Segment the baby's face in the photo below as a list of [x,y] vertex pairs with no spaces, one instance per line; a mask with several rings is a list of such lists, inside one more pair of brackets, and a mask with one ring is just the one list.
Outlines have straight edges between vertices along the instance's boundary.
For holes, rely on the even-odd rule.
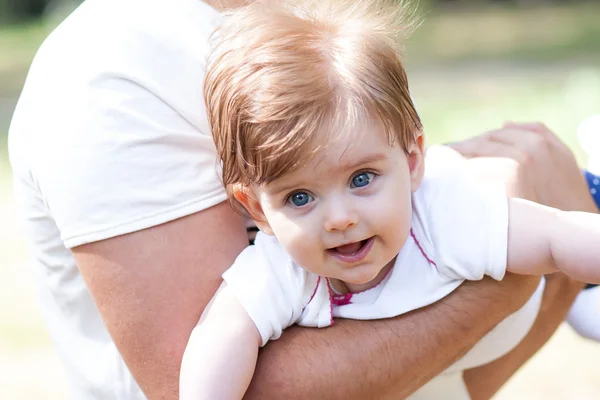
[[408,237],[411,224],[411,192],[419,187],[423,170],[423,153],[421,140],[411,148],[408,156],[399,145],[391,146],[380,124],[372,124],[334,139],[315,157],[298,170],[255,190],[256,195],[267,223],[263,225],[266,231],[272,231],[297,264],[314,273],[353,284],[365,284],[376,278],[381,270],[393,261]]

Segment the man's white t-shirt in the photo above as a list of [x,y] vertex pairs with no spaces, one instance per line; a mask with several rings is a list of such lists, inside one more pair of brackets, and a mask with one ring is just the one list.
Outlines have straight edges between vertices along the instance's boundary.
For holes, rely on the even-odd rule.
[[[296,264],[275,237],[258,233],[254,246],[246,248],[223,277],[255,324],[262,338],[262,345],[280,337],[284,329],[293,324],[312,327],[326,327],[334,324],[334,317],[365,320],[393,317],[431,304],[445,297],[466,280],[480,280],[486,275],[498,280],[502,279],[506,271],[508,238],[508,202],[503,190],[485,189],[458,166],[454,169],[443,162],[444,156],[436,156],[436,147],[428,151],[425,166],[425,176],[420,187],[412,196],[412,221],[410,235],[399,253],[391,270],[379,285],[363,292],[343,294],[336,293],[329,280],[307,271]],[[413,399],[468,399],[468,393],[462,379],[462,370],[485,364],[505,354],[517,345],[531,328],[539,310],[544,282],[523,308],[502,322],[459,361],[416,393]]]
[[202,90],[209,37],[220,17],[218,12],[199,0],[87,0],[52,33],[37,53],[13,118],[9,134],[9,148],[15,183],[15,192],[22,209],[24,224],[32,255],[43,316],[66,370],[73,396],[77,399],[129,400],[145,398],[127,369],[109,336],[77,268],[69,248],[151,227],[210,207],[225,200],[226,194],[216,173],[216,154],[207,122]]

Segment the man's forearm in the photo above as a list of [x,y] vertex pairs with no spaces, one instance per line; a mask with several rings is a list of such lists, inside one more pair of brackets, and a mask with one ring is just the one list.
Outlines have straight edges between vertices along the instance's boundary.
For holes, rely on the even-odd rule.
[[327,329],[291,328],[286,331],[280,340],[270,343],[261,353],[254,378],[246,395],[247,399],[285,398],[290,399],[320,398],[335,399],[393,398],[408,396],[446,368],[463,355],[483,336],[504,318],[521,307],[537,287],[538,278],[508,276],[503,282],[493,282],[488,279],[481,282],[467,282],[446,298],[432,305],[392,319],[371,321],[336,320],[336,326]]
[[464,372],[464,379],[470,393],[472,400],[483,400],[491,398],[514,373],[548,341],[565,318],[572,304],[584,285],[558,273],[546,276],[547,281],[540,311],[532,328],[525,338],[511,352],[496,360],[483,366],[470,369]]

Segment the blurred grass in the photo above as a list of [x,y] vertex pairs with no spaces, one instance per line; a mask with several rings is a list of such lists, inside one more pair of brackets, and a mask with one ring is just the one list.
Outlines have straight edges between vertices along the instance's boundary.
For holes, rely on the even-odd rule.
[[414,61],[461,64],[472,61],[511,60],[521,62],[548,62],[571,58],[600,60],[600,25],[597,18],[600,12],[600,4],[596,2],[526,8],[483,6],[472,9],[444,9],[426,7],[420,11],[423,23],[409,40],[410,58]]
[[[412,92],[423,120],[429,144],[456,141],[501,125],[505,120],[524,121],[545,121],[573,149],[581,162],[585,163],[585,156],[577,144],[575,134],[578,123],[589,114],[600,112],[600,24],[596,21],[600,11],[600,2],[566,7],[557,6],[531,9],[493,8],[475,10],[430,10],[425,12],[423,24],[406,44],[406,62]],[[8,124],[29,65],[37,48],[56,23],[49,21],[0,28],[0,270],[3,276],[0,285],[0,398],[38,399],[64,398],[64,377],[55,369],[58,364],[37,309],[30,273],[27,267],[27,255],[17,223],[6,148],[6,135]],[[557,339],[558,343],[527,371],[508,390],[503,398],[567,398],[558,394],[534,390],[557,382],[541,382],[546,376],[559,377],[565,370],[545,371],[544,364],[562,362],[568,357],[559,351],[561,346],[577,344],[579,359],[591,351],[568,331]],[[31,376],[43,381],[41,385],[31,385]],[[538,376],[534,386],[526,380]],[[529,385],[536,388],[524,391]]]
[[10,94],[14,95],[19,93],[22,85],[23,80],[33,57],[38,47],[53,28],[55,24],[42,21],[37,22],[17,25],[0,26],[0,62],[0,94],[5,96]]
[[[543,121],[561,137],[575,153],[581,163],[585,163],[585,156],[577,142],[575,133],[580,121],[591,114],[600,112],[600,66],[582,65],[571,67],[560,66],[539,68],[528,71],[523,69],[515,73],[512,67],[505,67],[506,71],[492,71],[491,67],[465,66],[430,75],[422,71],[412,75],[422,78],[412,80],[412,91],[424,122],[427,139],[431,143],[441,143],[461,140],[483,131],[501,126],[506,120],[521,121]],[[481,77],[490,73],[496,75],[495,79]]]
[[585,162],[585,156],[576,142],[575,131],[581,120],[590,114],[600,112],[600,25],[597,18],[600,13],[600,1],[566,6],[558,6],[523,8],[490,6],[464,10],[451,9],[443,11],[432,9],[423,11],[423,23],[406,44],[406,62],[412,91],[424,123],[429,143],[435,143],[456,141],[499,126],[506,120],[523,121],[544,121],[572,148],[581,162]]

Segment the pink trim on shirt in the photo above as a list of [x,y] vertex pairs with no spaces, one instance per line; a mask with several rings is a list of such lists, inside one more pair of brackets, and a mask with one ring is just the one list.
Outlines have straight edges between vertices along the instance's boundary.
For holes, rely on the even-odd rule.
[[352,303],[352,299],[354,295],[361,294],[373,289],[382,284],[388,276],[394,267],[392,266],[386,273],[377,285],[359,292],[350,292],[343,294],[337,293],[331,284],[330,279],[326,278],[330,300],[331,323],[333,323],[333,306],[342,306],[347,305]]
[[332,305],[339,306],[345,305],[351,303],[352,296],[357,293],[355,293],[349,292],[345,294],[338,293],[332,286],[329,278],[327,278],[328,288],[330,292],[330,298]]
[[337,294],[332,297],[333,304],[336,306],[341,306],[345,305],[350,304],[353,293],[349,293],[351,292],[341,295],[337,295]]
[[330,305],[330,324],[333,325],[334,325],[333,313],[333,297],[332,288],[330,282],[328,278],[326,278],[328,293],[329,293]]
[[422,254],[429,263],[433,265],[437,268],[437,266],[435,262],[431,259],[428,256],[423,249],[416,237],[411,227],[410,234],[411,236],[418,247]]

